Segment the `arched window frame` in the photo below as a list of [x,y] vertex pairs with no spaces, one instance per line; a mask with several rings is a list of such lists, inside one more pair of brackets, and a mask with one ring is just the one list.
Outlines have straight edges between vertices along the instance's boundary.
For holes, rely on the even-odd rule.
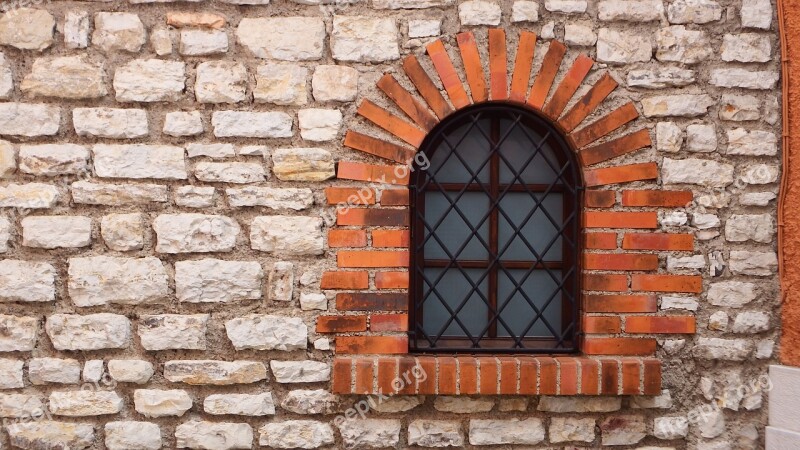
[[[489,101],[463,108],[440,123],[429,132],[419,149],[424,154],[424,158],[417,158],[410,182],[411,237],[409,247],[410,256],[409,329],[410,347],[412,351],[458,353],[572,353],[580,350],[580,291],[580,257],[582,249],[582,232],[581,215],[584,186],[579,161],[566,133],[560,126],[537,110],[520,104],[504,101]],[[491,249],[487,260],[477,261],[446,262],[448,269],[462,270],[471,265],[489,266],[487,295],[492,306],[488,308],[488,329],[483,330],[482,336],[448,337],[423,331],[422,304],[429,296],[423,291],[433,283],[424,274],[424,268],[431,267],[423,255],[427,231],[431,231],[431,225],[425,223],[424,189],[429,188],[433,183],[440,192],[463,192],[476,189],[489,195],[491,204],[489,215],[489,242]],[[558,233],[561,237],[562,261],[542,262],[543,255],[537,256],[536,269],[527,267],[530,271],[556,269],[568,271],[554,296],[558,295],[562,306],[560,327],[546,325],[551,332],[561,332],[561,336],[550,339],[498,336],[498,327],[508,328],[497,322],[503,319],[492,310],[498,306],[498,277],[502,270],[509,281],[513,277],[498,264],[509,265],[492,254],[498,252],[498,217],[504,214],[498,206],[502,197],[507,193],[516,192],[547,195],[560,190],[563,197],[562,231]],[[510,185],[501,183],[499,177],[499,166],[503,163],[499,151],[503,138],[498,127],[494,127],[487,139],[492,141],[493,155],[485,163],[489,165],[490,179],[488,184],[477,181],[475,173],[471,173],[470,186],[442,186],[429,177],[429,172],[420,164],[428,164],[436,151],[445,140],[446,133],[463,124],[487,118],[498,125],[502,117],[516,116],[518,122],[530,129],[546,134],[538,145],[550,144],[562,172],[550,185],[527,185],[517,184],[520,174],[514,173],[515,178]],[[528,328],[541,319],[547,322],[541,310],[529,324]],[[450,321],[457,321],[452,311],[447,309],[451,316]],[[526,222],[532,218],[535,208],[526,218]],[[537,209],[544,199],[535,201]],[[522,230],[515,228],[513,232],[522,234]],[[528,295],[523,292],[523,296],[531,304]]]

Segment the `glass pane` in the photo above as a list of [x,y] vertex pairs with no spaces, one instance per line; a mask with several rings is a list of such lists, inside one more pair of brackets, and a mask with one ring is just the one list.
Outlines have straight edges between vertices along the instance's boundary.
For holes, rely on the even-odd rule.
[[[532,247],[544,261],[559,261],[563,259],[562,250],[562,238],[558,230],[561,226],[563,221],[563,194],[557,193],[549,193],[527,222],[523,222],[542,195],[537,195],[533,197],[527,193],[507,193],[500,201],[500,206],[505,214],[499,214],[499,251],[503,249],[511,240],[511,244],[500,256],[500,260],[519,261],[536,261],[536,257],[531,250]],[[520,233],[531,246],[527,245],[519,235],[514,235],[514,229],[521,229]],[[558,235],[558,237],[551,247],[544,253],[551,240]],[[550,219],[545,215],[543,208],[550,215]],[[510,222],[505,217],[510,217]]]
[[[536,148],[541,142],[543,136],[532,129],[525,127],[527,133],[521,129],[525,126],[520,123],[513,128],[500,147],[500,151],[503,156],[500,161],[500,183],[505,184],[551,184],[556,178],[557,171],[552,168],[560,169],[560,165],[550,145],[546,142],[541,148],[538,154],[528,161]],[[506,135],[513,122],[503,118],[500,127],[500,134],[501,138]],[[514,172],[520,173],[520,180],[515,180]]]
[[[527,270],[516,270],[499,271],[498,282],[498,303],[501,309],[500,316],[511,329],[512,334],[500,323],[498,323],[498,336],[520,336],[537,315],[531,304],[532,302],[543,314],[525,334],[526,337],[541,337],[550,338],[555,337],[543,322],[544,319],[557,333],[561,333],[562,307],[562,296],[557,284],[552,277],[542,270],[533,270],[524,281]],[[521,285],[521,289],[527,296],[530,302],[519,291],[515,291],[514,282]],[[545,303],[555,292],[556,294],[550,303],[545,307]],[[560,271],[551,272],[557,277],[562,276]]]
[[463,271],[454,269],[426,268],[424,272],[427,279],[433,284],[441,275],[443,277],[435,286],[440,296],[433,292],[428,295],[431,290],[429,284],[423,281],[423,297],[425,301],[423,308],[423,328],[426,334],[433,336],[441,335],[446,336],[467,336],[464,330],[454,319],[442,334],[442,328],[452,315],[442,304],[446,303],[454,312],[466,298],[466,303],[457,315],[472,336],[477,336],[486,326],[488,319],[488,307],[478,293],[474,291],[467,279],[472,281],[487,300],[488,275],[478,285],[478,280],[484,275],[485,269],[467,269]]
[[[477,175],[477,180],[484,183],[489,183],[489,163],[483,164],[488,159],[491,146],[489,142],[480,131],[472,126],[472,121],[444,134],[448,142],[442,142],[430,157],[431,164],[428,173],[439,183],[462,183],[475,182],[469,172]],[[488,119],[484,119],[477,122],[485,134],[489,136],[490,125]],[[457,152],[461,159],[452,153]]]
[[[484,220],[479,228],[478,224],[487,215],[490,203],[489,198],[485,193],[466,192],[456,201],[458,192],[425,192],[425,222],[432,228],[444,217],[442,223],[433,230],[439,240],[444,244],[444,248],[433,236],[426,242],[424,250],[425,259],[450,259],[445,250],[458,259],[463,260],[484,260],[488,259],[489,252],[471,229],[476,229],[476,233],[488,244],[489,219]],[[455,203],[467,220],[451,207],[451,201]],[[459,249],[465,242],[469,242],[460,254],[456,255]],[[426,228],[423,235],[427,238],[431,231]]]

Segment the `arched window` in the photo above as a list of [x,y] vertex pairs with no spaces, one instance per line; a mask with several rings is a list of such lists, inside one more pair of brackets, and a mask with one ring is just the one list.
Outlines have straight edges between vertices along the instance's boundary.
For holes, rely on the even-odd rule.
[[504,103],[485,103],[463,109],[444,120],[431,131],[420,148],[430,162],[429,168],[415,170],[412,181],[411,298],[410,346],[417,351],[547,353],[576,351],[578,331],[581,179],[574,153],[557,126],[534,110],[521,106]]

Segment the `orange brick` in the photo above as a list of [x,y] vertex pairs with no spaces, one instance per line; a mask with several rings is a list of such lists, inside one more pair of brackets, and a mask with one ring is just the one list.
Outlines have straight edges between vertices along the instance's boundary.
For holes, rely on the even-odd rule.
[[586,207],[595,208],[605,208],[613,206],[616,201],[616,192],[611,190],[586,190],[584,196]]
[[683,275],[632,275],[632,291],[674,292],[697,293],[702,292],[702,278],[699,276]]
[[404,293],[339,293],[336,297],[336,308],[341,311],[406,311],[408,307],[408,295]]
[[638,359],[624,358],[622,361],[622,390],[621,395],[636,395],[640,393],[640,362]]
[[404,354],[408,353],[408,338],[405,336],[338,336],[336,339],[336,352],[342,354]]
[[574,395],[578,394],[578,366],[575,358],[556,358],[559,365],[559,376],[560,380],[559,395]]
[[438,357],[438,393],[441,395],[453,395],[457,393],[457,379],[456,362],[455,358],[449,357]]
[[408,314],[374,314],[370,316],[370,331],[376,332],[399,331],[408,331]]
[[437,40],[427,45],[426,50],[441,81],[454,107],[458,109],[471,105],[471,101],[465,90],[463,85],[442,41]]
[[578,361],[581,367],[581,394],[588,395],[599,395],[599,363],[595,360],[587,358],[579,358]]
[[611,208],[617,201],[617,193],[614,191],[600,191],[595,189],[591,189],[584,192],[583,196],[585,204],[587,208]]
[[688,251],[694,250],[694,237],[690,234],[643,233],[625,233],[623,240],[623,249],[640,250]]
[[619,367],[617,361],[604,359],[600,361],[601,367],[601,387],[600,391],[601,395],[618,395],[619,385]]
[[583,289],[591,291],[626,291],[628,287],[627,275],[613,274],[584,274],[583,279]]
[[350,205],[370,205],[375,204],[375,190],[367,187],[327,187],[325,190],[326,200],[329,205],[337,205],[341,204]]
[[480,394],[487,395],[496,395],[498,392],[498,381],[499,369],[495,358],[489,357],[481,357],[479,360],[480,368],[479,366],[480,376]]
[[656,359],[645,359],[643,362],[644,368],[643,383],[644,387],[643,392],[644,395],[657,395],[661,394],[661,390],[662,382],[661,378],[662,376],[661,361]]
[[340,271],[336,272],[323,272],[320,284],[321,289],[367,289],[369,286],[369,276],[368,272],[362,271]]
[[390,358],[380,357],[377,362],[377,384],[378,392],[389,395],[396,394],[393,382],[397,376],[397,370],[398,362],[396,358]]
[[351,394],[352,390],[351,386],[352,382],[352,373],[353,359],[346,357],[336,357],[333,362],[332,379],[332,389],[335,394]]
[[614,228],[647,229],[654,229],[658,227],[657,213],[655,211],[633,212],[605,211],[588,211],[584,213],[586,228]]
[[558,368],[556,364],[555,359],[546,357],[538,357],[540,373],[539,395],[557,395],[558,372]]
[[320,333],[358,332],[366,331],[366,316],[361,316],[349,315],[347,316],[320,316],[317,318],[316,331]]
[[605,168],[591,169],[584,170],[584,179],[587,186],[592,187],[646,180],[653,180],[658,178],[658,167],[656,163],[641,163],[635,164]]
[[374,389],[373,386],[375,374],[374,371],[374,363],[372,358],[361,358],[356,359],[355,376],[355,381],[354,394],[372,394]]
[[366,208],[350,208],[337,210],[337,224],[341,226],[363,225],[372,226],[408,226],[409,220],[409,214],[407,209]]
[[621,319],[616,316],[583,316],[583,332],[590,334],[615,334],[621,332]]
[[428,356],[422,356],[417,359],[420,368],[424,375],[417,380],[418,394],[422,394],[427,395],[436,394],[437,366],[436,358]]
[[457,359],[459,367],[459,394],[464,395],[473,395],[478,393],[477,377],[477,373],[478,368],[476,359],[473,357],[458,357]]
[[372,241],[373,247],[382,247],[405,248],[409,247],[410,232],[407,230],[372,230]]
[[576,147],[580,149],[605,136],[639,117],[638,111],[636,109],[632,101],[625,104],[594,122],[570,134]]
[[415,125],[379,106],[368,99],[364,99],[359,106],[356,113],[383,129],[416,148],[418,148],[427,134]]
[[584,312],[607,313],[619,313],[628,312],[640,313],[657,312],[657,301],[656,296],[652,295],[590,295],[584,295]]
[[673,191],[651,190],[630,190],[622,192],[622,203],[624,206],[639,207],[686,207],[693,199],[693,193],[690,191]]
[[420,375],[419,368],[414,357],[410,356],[401,356],[399,363],[399,375],[403,381],[402,386],[398,393],[401,395],[413,395],[417,393],[417,384],[420,379],[424,379],[424,375]]
[[604,249],[609,250],[617,248],[617,234],[612,232],[598,232],[594,233],[584,233],[585,241],[585,248],[590,249]]
[[661,334],[694,334],[696,331],[696,320],[694,316],[628,316],[626,319],[625,332],[630,333]]
[[365,230],[329,230],[328,235],[328,245],[332,248],[343,248],[350,247],[354,248],[359,247],[365,247],[367,244],[367,234]]
[[585,253],[583,256],[583,268],[589,270],[617,270],[634,271],[657,270],[659,266],[658,256],[650,254],[617,253],[613,254],[609,253]]
[[391,166],[368,164],[356,162],[344,161],[339,161],[337,168],[337,178],[360,181],[364,181],[402,185],[407,185],[409,180],[409,171],[407,166]]
[[651,355],[655,353],[656,349],[656,340],[648,338],[610,338],[586,337],[584,344],[584,353],[588,355]]
[[378,289],[406,289],[409,285],[409,272],[394,271],[392,272],[377,272],[375,275],[375,284]]
[[381,206],[405,206],[409,205],[409,193],[408,189],[401,188],[399,189],[386,189],[382,191],[380,201]]
[[409,261],[408,251],[339,251],[337,255],[337,262],[339,267],[344,268],[369,268],[392,267],[408,267]]
[[531,357],[519,357],[519,364],[520,380],[519,393],[522,395],[536,395],[538,392],[538,365],[535,359]]
[[507,395],[511,394],[512,395],[517,393],[517,363],[516,359],[509,357],[500,357],[500,394]]

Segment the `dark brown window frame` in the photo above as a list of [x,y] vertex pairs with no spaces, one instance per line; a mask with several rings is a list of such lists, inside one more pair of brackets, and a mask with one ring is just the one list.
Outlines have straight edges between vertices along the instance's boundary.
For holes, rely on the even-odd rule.
[[[446,133],[472,121],[489,118],[493,125],[489,138],[493,153],[489,161],[490,180],[488,185],[473,178],[470,183],[460,184],[438,183],[434,190],[461,193],[471,191],[484,192],[490,195],[489,242],[490,252],[487,260],[476,261],[426,260],[424,254],[425,228],[426,230],[424,197],[431,184],[426,170],[416,166],[410,181],[411,234],[410,245],[409,339],[411,352],[486,353],[521,353],[554,354],[573,353],[579,351],[580,331],[580,256],[582,248],[581,219],[583,185],[580,167],[574,148],[566,137],[567,133],[555,122],[533,109],[516,103],[504,102],[486,102],[462,109],[443,120],[426,137],[420,148],[430,162],[434,150],[440,147]],[[488,337],[429,336],[424,333],[422,318],[422,301],[426,279],[421,273],[427,267],[443,267],[461,269],[495,267],[488,274],[489,318]],[[561,338],[497,337],[497,322],[499,315],[496,311],[500,265],[504,268],[520,268],[533,270],[566,269],[569,273],[562,281],[560,289],[562,311]],[[498,250],[499,199],[508,192],[539,193],[561,192],[564,201],[562,223],[570,225],[559,233],[562,238],[562,260],[557,262],[527,261],[498,261],[495,256]],[[549,185],[524,185],[520,184],[502,185],[499,179],[500,157],[496,151],[501,140],[499,125],[501,118],[516,117],[515,121],[546,136],[539,144],[548,143],[558,158],[562,175]],[[532,321],[528,327],[529,331],[536,321]],[[449,311],[453,322],[454,312]],[[510,239],[516,241],[516,235]]]

